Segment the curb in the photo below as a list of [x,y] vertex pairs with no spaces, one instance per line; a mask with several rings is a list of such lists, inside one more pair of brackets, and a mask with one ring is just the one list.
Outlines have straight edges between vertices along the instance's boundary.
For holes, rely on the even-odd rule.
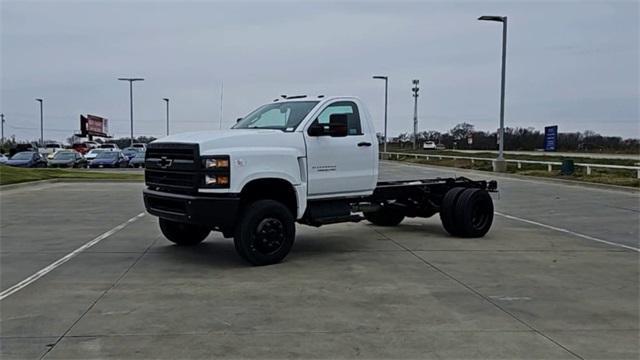
[[441,169],[453,170],[466,173],[485,174],[491,174],[495,177],[500,177],[517,179],[522,180],[536,180],[536,181],[552,183],[568,185],[594,188],[598,189],[622,191],[634,194],[640,194],[640,188],[636,188],[609,184],[604,184],[587,182],[576,180],[559,179],[535,176],[527,175],[522,175],[507,173],[496,173],[487,171],[466,169],[455,167],[442,166],[436,165],[416,163],[408,161],[396,160],[390,160],[386,159],[380,161],[387,161],[412,165],[422,167],[431,167]]
[[137,183],[144,182],[144,180],[116,179],[73,179],[58,178],[54,179],[50,179],[31,181],[24,182],[4,185],[0,185],[0,191],[33,187],[40,185],[50,184],[57,183]]

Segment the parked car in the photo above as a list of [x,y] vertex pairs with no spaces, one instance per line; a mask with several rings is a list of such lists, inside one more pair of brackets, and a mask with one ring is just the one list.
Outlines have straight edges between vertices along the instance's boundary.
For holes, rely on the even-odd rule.
[[48,159],[52,159],[55,153],[59,151],[64,149],[64,147],[61,143],[53,142],[49,142],[44,145],[44,147],[40,148],[39,151],[41,154],[45,155]]
[[436,150],[445,150],[446,148],[443,144],[440,144],[436,145]]
[[94,141],[85,141],[83,144],[87,146],[88,149],[93,149],[98,148],[100,144]]
[[118,151],[107,151],[101,152],[97,155],[95,159],[89,162],[89,168],[109,168],[128,167],[128,161],[127,157],[123,155],[122,151],[116,150]]
[[436,143],[433,141],[425,141],[423,144],[423,149],[426,150],[436,150],[437,148]]
[[4,154],[0,154],[0,164],[5,164],[8,160],[9,158]]
[[145,152],[138,152],[129,162],[129,167],[138,168],[143,168],[145,164]]
[[52,159],[48,163],[48,167],[67,167],[71,168],[78,167],[86,167],[87,162],[85,158],[79,153],[75,151],[69,150],[64,150],[56,153]]
[[10,156],[12,156],[19,152],[30,151],[30,152],[37,151],[38,151],[38,146],[34,143],[23,143],[19,144],[16,144],[11,150],[15,151],[12,154],[10,151]]
[[128,147],[124,149],[123,148],[122,153],[130,160],[136,156],[141,150],[140,148],[132,147]]
[[143,151],[146,151],[147,145],[148,144],[142,143],[134,143],[130,146],[132,147],[140,149]]
[[99,146],[100,149],[107,149],[112,151],[116,151],[120,149],[119,148],[116,143],[106,143]]
[[34,151],[29,151],[27,152],[21,152],[17,153],[10,158],[6,163],[6,165],[18,167],[27,167],[31,168],[40,167],[47,167],[47,161],[45,157],[39,153]]
[[79,153],[84,155],[85,154],[90,150],[89,146],[85,143],[76,143],[72,145],[71,148],[72,149]]
[[85,155],[85,159],[89,162],[94,159],[95,159],[98,154],[110,151],[107,149],[92,149],[86,154]]

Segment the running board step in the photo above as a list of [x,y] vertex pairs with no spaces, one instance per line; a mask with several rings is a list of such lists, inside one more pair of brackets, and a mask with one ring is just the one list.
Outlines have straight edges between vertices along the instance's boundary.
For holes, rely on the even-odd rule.
[[350,222],[359,222],[365,219],[363,216],[357,215],[349,215],[347,216],[340,216],[332,217],[316,218],[312,220],[306,220],[305,224],[318,227],[324,225],[339,223]]

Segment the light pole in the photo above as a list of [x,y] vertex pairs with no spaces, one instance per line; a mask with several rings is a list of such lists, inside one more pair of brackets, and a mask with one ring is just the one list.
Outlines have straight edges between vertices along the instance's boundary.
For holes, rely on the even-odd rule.
[[507,16],[481,16],[477,20],[502,22],[503,26],[502,43],[502,59],[501,82],[501,100],[500,117],[499,140],[499,150],[498,157],[494,160],[493,165],[494,171],[499,172],[506,172],[506,162],[504,159],[504,118],[505,96],[506,59],[507,26]]
[[417,136],[418,128],[417,105],[419,86],[418,88],[419,80],[415,79],[413,81],[412,79],[413,88],[412,88],[414,100],[414,104],[413,131],[413,149],[416,150],[417,148]]
[[384,118],[384,137],[383,152],[387,153],[387,127],[388,105],[388,77],[386,76],[373,76],[373,79],[380,79],[385,81],[385,97]]
[[0,145],[0,146],[4,146],[4,122],[5,124],[4,113],[0,114],[0,120],[1,118],[0,127],[1,135],[0,140],[1,138]]
[[40,139],[40,145],[41,147],[44,146],[43,133],[43,99],[39,98],[34,99],[39,102],[40,110],[40,126],[41,130]]
[[134,142],[133,127],[133,88],[132,86],[133,82],[138,81],[144,81],[144,79],[142,78],[118,78],[118,80],[123,81],[127,81],[129,82],[130,92],[130,112],[131,132],[130,131],[131,139],[131,146],[132,146]]
[[166,135],[169,136],[169,98],[163,98],[163,99],[166,103]]

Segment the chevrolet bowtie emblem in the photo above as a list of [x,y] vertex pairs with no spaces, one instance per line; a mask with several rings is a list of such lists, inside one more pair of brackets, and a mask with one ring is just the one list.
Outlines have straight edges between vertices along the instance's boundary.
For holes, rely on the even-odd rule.
[[164,156],[159,160],[158,165],[163,169],[171,166],[172,165],[173,159],[168,159],[166,158],[168,157]]

